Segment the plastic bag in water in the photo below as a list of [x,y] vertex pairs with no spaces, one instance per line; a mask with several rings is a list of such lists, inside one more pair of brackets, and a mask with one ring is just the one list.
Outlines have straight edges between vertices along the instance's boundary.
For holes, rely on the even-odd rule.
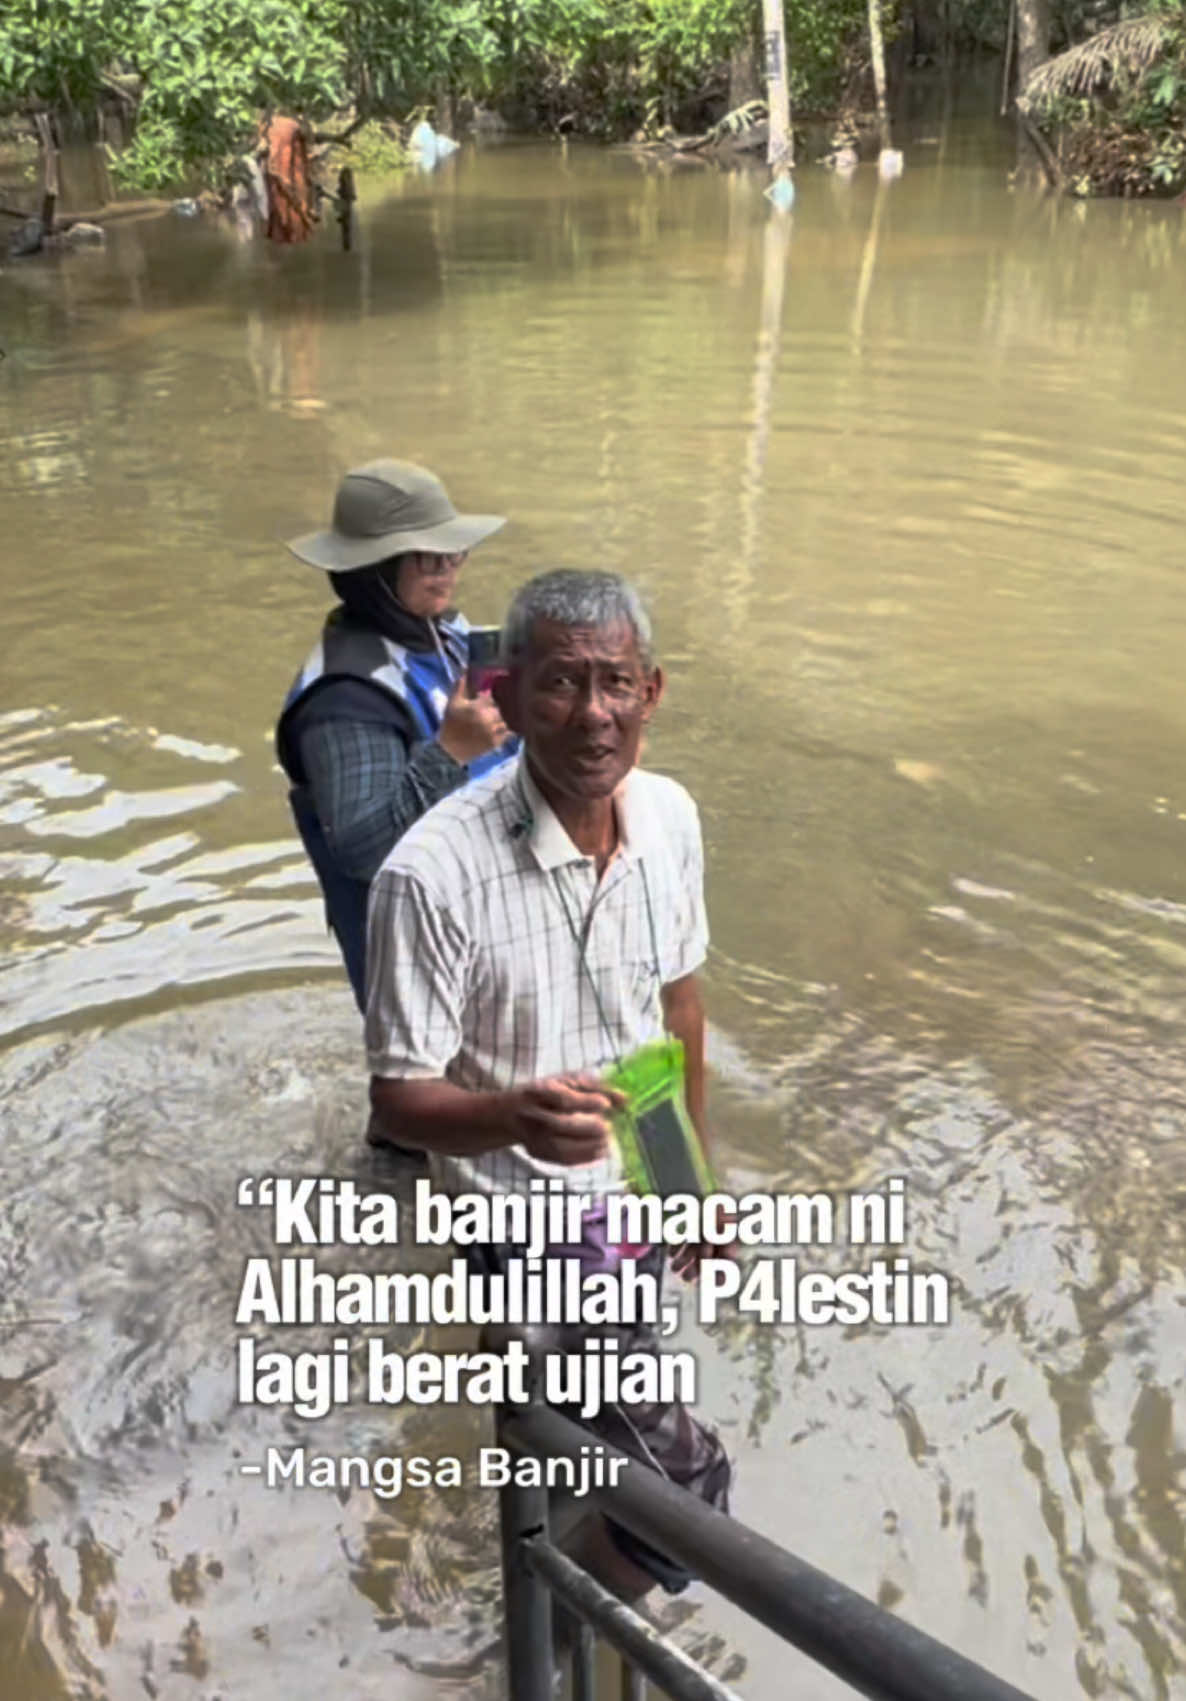
[[421,121],[413,130],[409,139],[409,146],[418,164],[425,169],[430,169],[458,149],[458,143],[452,139],[436,132],[427,121]]

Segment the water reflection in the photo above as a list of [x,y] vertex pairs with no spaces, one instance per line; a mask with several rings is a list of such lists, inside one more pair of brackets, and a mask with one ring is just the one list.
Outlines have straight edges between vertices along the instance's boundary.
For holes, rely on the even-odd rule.
[[743,478],[740,565],[742,584],[728,574],[722,584],[722,603],[732,619],[743,621],[749,610],[748,590],[755,569],[758,537],[758,508],[765,479],[765,467],[771,422],[774,382],[780,357],[786,273],[789,260],[793,222],[791,214],[774,211],[768,219],[763,241],[761,311],[753,385],[752,426]]
[[[302,958],[312,966],[334,960],[327,942],[319,946],[312,923],[321,908],[300,850],[287,839],[202,852],[195,822],[241,792],[232,778],[158,784],[127,790],[110,783],[106,772],[79,769],[71,752],[88,751],[107,765],[113,743],[129,765],[151,767],[154,753],[166,758],[159,771],[175,774],[178,762],[233,769],[243,761],[238,749],[128,726],[117,719],[73,724],[37,711],[15,712],[0,733],[0,830],[9,829],[9,848],[0,860],[6,887],[0,930],[5,956],[0,973],[0,1035],[158,994],[166,987],[196,987]],[[170,819],[183,819],[188,830],[157,836],[142,829]]]

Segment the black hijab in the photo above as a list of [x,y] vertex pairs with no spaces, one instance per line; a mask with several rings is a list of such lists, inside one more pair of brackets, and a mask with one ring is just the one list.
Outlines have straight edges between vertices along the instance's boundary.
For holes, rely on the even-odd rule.
[[[400,602],[392,586],[398,557],[366,567],[328,574],[331,585],[347,611],[354,619],[379,631],[386,637],[414,653],[428,653],[440,648],[430,617],[414,615]],[[440,618],[447,618],[451,611]]]

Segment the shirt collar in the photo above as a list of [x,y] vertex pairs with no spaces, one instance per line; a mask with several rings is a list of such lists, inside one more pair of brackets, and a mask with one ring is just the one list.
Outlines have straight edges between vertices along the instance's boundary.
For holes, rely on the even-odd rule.
[[[525,755],[519,758],[519,783],[527,809],[526,819],[519,825],[539,866],[548,872],[567,864],[591,861],[574,843],[532,778]],[[633,860],[639,858],[653,835],[654,820],[642,787],[637,784],[638,769],[633,769],[623,780],[613,796],[620,842],[614,859]]]

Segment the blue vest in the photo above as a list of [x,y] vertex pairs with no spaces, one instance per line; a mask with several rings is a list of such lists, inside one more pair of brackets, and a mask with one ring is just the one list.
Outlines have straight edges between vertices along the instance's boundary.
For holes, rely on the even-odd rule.
[[[293,733],[297,710],[332,682],[355,681],[361,716],[389,726],[403,741],[424,742],[437,737],[448,698],[467,663],[469,623],[460,614],[437,623],[443,652],[414,653],[338,609],[329,616],[320,638],[290,688],[276,730],[277,757],[292,785],[289,798],[294,820],[324,894],[328,923],[337,939],[359,1010],[365,1008],[365,948],[368,884],[345,873],[334,858],[310,794]],[[467,766],[467,781],[481,776],[515,754],[517,739]]]

